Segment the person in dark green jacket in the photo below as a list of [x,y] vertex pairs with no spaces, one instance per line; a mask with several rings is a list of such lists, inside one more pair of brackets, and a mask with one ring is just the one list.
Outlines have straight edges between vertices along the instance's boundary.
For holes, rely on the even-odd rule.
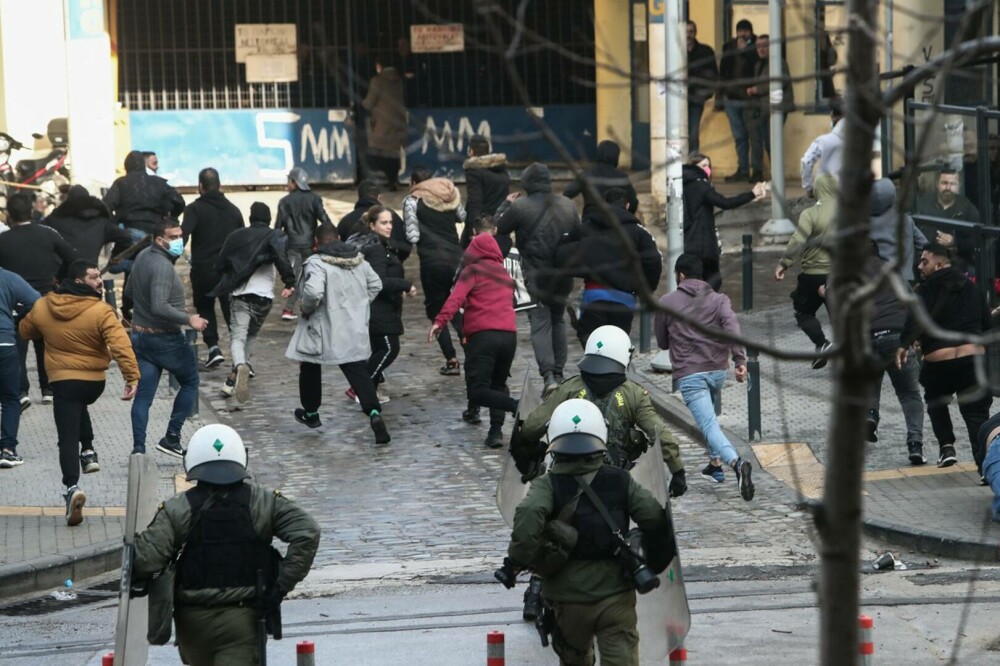
[[[198,486],[162,502],[149,526],[136,537],[133,573],[134,581],[150,580],[176,559],[176,583],[174,589],[174,616],[176,641],[182,662],[196,666],[224,663],[260,664],[254,604],[256,600],[256,570],[277,564],[276,576],[267,582],[266,603],[277,604],[309,573],[319,543],[320,531],[315,519],[278,491],[245,482],[247,453],[239,434],[227,425],[214,424],[205,426],[193,435],[184,460],[188,481],[196,481]],[[276,557],[270,543],[275,536],[289,545],[284,558]]]
[[[547,550],[546,524],[558,517],[576,529],[578,536],[565,564],[544,578],[541,595],[552,606],[555,616],[552,644],[563,665],[593,665],[595,637],[603,666],[635,666],[639,665],[636,596],[631,580],[625,577],[616,553],[618,543],[612,530],[589,497],[578,486],[577,476],[589,485],[614,521],[617,532],[626,533],[630,519],[642,530],[643,535],[668,540],[667,550],[674,549],[672,525],[665,511],[649,491],[633,480],[625,470],[604,464],[607,430],[602,413],[591,401],[570,398],[554,410],[548,429],[549,449],[556,460],[548,473],[534,480],[526,498],[517,506],[505,569],[514,572],[537,565]],[[569,511],[568,520],[563,507],[575,501],[577,505]]]

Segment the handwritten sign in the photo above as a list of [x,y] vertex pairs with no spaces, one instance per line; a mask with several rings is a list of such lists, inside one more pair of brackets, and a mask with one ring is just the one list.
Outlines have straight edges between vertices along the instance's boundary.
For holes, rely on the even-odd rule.
[[246,79],[248,83],[266,83],[293,82],[298,80],[298,62],[296,54],[266,55],[249,54],[246,59]]
[[237,63],[245,63],[248,55],[279,55],[295,53],[297,48],[296,24],[235,24],[235,47]]
[[423,25],[410,25],[410,39],[412,52],[417,53],[448,52],[459,52],[464,51],[464,29],[462,24],[423,24]]

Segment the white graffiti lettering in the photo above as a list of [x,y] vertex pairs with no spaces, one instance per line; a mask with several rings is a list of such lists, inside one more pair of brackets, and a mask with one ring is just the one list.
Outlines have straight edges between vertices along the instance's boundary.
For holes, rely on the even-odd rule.
[[310,123],[302,127],[300,146],[300,162],[305,162],[309,156],[316,165],[325,164],[333,159],[338,160],[346,158],[347,163],[352,163],[350,137],[344,126],[327,128],[321,127],[317,136]]
[[457,144],[456,141],[455,132],[452,128],[449,121],[445,121],[439,132],[433,117],[428,115],[422,142],[421,154],[426,154],[432,141],[438,152],[459,153],[464,153],[468,139],[477,133],[491,141],[491,128],[488,120],[483,120],[479,123],[478,130],[474,130],[471,120],[464,116],[460,118],[457,130]]
[[274,123],[293,124],[300,119],[300,115],[290,112],[267,112],[257,114],[255,120],[256,131],[259,148],[270,148],[282,150],[284,155],[284,168],[279,170],[260,168],[257,173],[263,178],[285,178],[287,174],[294,166],[294,156],[292,144],[288,139],[273,139],[267,137],[265,123]]

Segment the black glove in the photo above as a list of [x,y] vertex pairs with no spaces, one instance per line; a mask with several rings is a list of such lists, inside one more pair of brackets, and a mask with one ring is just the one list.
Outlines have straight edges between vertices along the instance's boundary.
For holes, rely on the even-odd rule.
[[508,589],[512,589],[515,585],[518,572],[517,568],[509,557],[504,557],[503,566],[494,572],[494,578]]
[[532,460],[531,462],[522,469],[519,465],[518,468],[522,473],[521,482],[526,484],[535,478],[545,473],[546,467],[542,458]]
[[276,585],[266,591],[265,596],[265,607],[270,608],[275,608],[279,606],[287,594],[287,592]]
[[673,474],[668,487],[669,497],[674,498],[682,496],[687,491],[686,473],[683,467]]

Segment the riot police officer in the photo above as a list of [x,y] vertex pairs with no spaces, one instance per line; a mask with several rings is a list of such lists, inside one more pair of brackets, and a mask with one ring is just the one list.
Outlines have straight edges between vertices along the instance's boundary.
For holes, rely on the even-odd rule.
[[[527,496],[516,509],[511,540],[502,572],[515,572],[530,567],[538,569],[545,565],[542,595],[552,607],[555,617],[551,643],[564,666],[593,665],[595,637],[603,666],[633,666],[639,664],[635,577],[624,577],[619,535],[626,533],[630,519],[636,523],[644,536],[660,541],[662,553],[675,550],[672,526],[663,506],[624,470],[604,463],[608,430],[601,410],[589,400],[573,398],[561,403],[552,413],[548,428],[549,451],[555,460],[549,472],[533,481]],[[568,523],[576,533],[575,540],[556,536],[566,529],[553,529],[552,522]],[[565,564],[553,559],[553,551],[564,550]],[[584,484],[589,484],[590,494],[584,490]]]
[[[595,329],[587,340],[584,358],[579,362],[580,374],[565,381],[517,427],[511,441],[511,453],[518,465],[518,469],[528,478],[536,472],[544,455],[544,449],[540,441],[556,408],[567,400],[575,398],[587,399],[597,405],[608,424],[606,463],[627,469],[648,447],[659,433],[663,457],[672,475],[668,490],[671,497],[679,497],[687,491],[686,476],[677,441],[653,407],[647,391],[637,384],[626,379],[625,374],[633,349],[629,335],[616,326],[606,325]],[[539,610],[541,582],[533,577],[525,591],[523,616],[525,620],[534,620]]]
[[[259,664],[257,614],[262,607],[273,608],[308,574],[319,544],[319,527],[312,517],[278,491],[247,483],[247,452],[237,431],[223,424],[212,424],[200,428],[191,438],[184,460],[188,480],[197,482],[197,486],[162,502],[148,528],[136,536],[133,575],[135,580],[149,579],[175,562],[174,613],[176,640],[182,661],[197,666],[223,663]],[[283,560],[271,545],[273,535],[289,544]],[[266,582],[262,600],[255,589],[259,570],[264,570]]]

